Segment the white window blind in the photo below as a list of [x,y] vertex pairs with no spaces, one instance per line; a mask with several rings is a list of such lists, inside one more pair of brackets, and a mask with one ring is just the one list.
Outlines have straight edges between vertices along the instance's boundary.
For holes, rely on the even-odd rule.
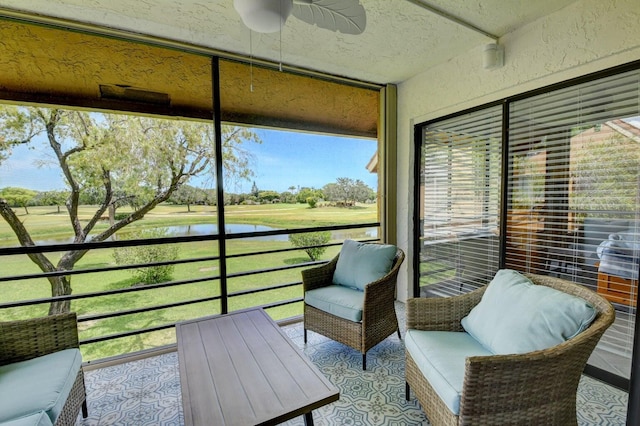
[[498,219],[501,181],[501,106],[495,106],[478,111],[431,123],[422,127],[420,179],[420,286],[422,295],[437,296],[448,296],[467,292],[487,283],[497,270],[499,254]]
[[637,295],[640,254],[640,142],[639,73],[635,71],[603,78],[510,103],[508,130],[509,139],[507,204],[506,267],[530,272],[559,276],[585,285],[613,302],[617,311],[616,323],[607,332],[590,361],[595,366],[629,378]]

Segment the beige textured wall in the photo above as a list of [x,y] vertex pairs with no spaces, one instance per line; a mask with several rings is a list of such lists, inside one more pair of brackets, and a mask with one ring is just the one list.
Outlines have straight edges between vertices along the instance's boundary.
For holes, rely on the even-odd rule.
[[[496,70],[484,70],[482,66],[483,45],[473,49],[467,53],[404,82],[398,86],[398,243],[408,254],[408,260],[413,257],[413,132],[414,124],[495,100],[636,60],[640,60],[640,0],[580,0],[561,10],[502,37],[501,42],[505,47],[505,66]],[[412,262],[406,262],[399,278],[398,298],[403,300],[411,295],[413,280]]]

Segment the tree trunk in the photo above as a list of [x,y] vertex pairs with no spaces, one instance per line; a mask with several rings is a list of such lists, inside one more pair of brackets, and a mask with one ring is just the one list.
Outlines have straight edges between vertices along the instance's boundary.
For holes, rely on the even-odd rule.
[[115,215],[116,209],[114,204],[112,203],[111,203],[108,208],[109,216],[109,223],[111,227],[115,224]]
[[[70,277],[66,276],[60,276],[48,278],[51,286],[52,296],[62,296],[71,294],[71,290]],[[51,301],[49,308],[49,315],[52,315],[62,313],[66,313],[71,311],[71,304],[70,300],[62,300],[58,301]]]

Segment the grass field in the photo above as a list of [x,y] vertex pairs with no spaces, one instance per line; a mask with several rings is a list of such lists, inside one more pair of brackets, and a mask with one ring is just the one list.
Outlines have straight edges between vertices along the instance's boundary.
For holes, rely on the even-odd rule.
[[[135,287],[142,290],[130,293],[84,298],[72,302],[72,309],[82,316],[137,309],[218,296],[220,292],[218,276],[220,269],[218,262],[199,262],[176,265],[173,275],[174,280],[207,279],[200,283],[150,290],[136,284],[130,271],[114,271],[82,274],[72,277],[73,295],[88,294],[109,290]],[[377,205],[367,205],[349,209],[333,207],[311,209],[304,205],[275,204],[250,206],[226,206],[225,223],[266,225],[276,228],[295,228],[376,222],[377,218]],[[97,338],[115,333],[160,326],[178,321],[219,313],[220,301],[204,302],[105,319],[81,322],[81,339]],[[85,360],[94,360],[163,345],[175,342],[174,328],[123,338],[83,345],[82,349]],[[128,226],[127,230],[180,225],[216,223],[216,215],[213,207],[195,206],[188,213],[186,206],[161,205],[143,219]],[[63,239],[72,236],[68,216],[63,213],[58,214],[56,207],[30,207],[28,215],[21,211],[21,218],[35,240]],[[228,259],[227,270],[230,274],[301,263],[310,260],[302,250]],[[0,282],[0,303],[33,299],[50,296],[50,286],[45,278]],[[228,293],[268,287],[273,285],[300,281],[300,268],[228,279]],[[301,297],[301,286],[286,288],[230,298],[229,311],[237,309]],[[292,247],[288,241],[267,241],[229,240],[227,246],[227,254],[246,253]],[[38,273],[39,269],[24,255],[3,256],[2,276]],[[76,266],[76,270],[114,266],[113,249],[91,250]],[[218,249],[217,242],[179,243],[179,258],[183,259],[217,255]],[[9,320],[47,314],[48,303],[26,307],[2,309],[2,320]],[[269,310],[274,318],[279,319],[301,314],[301,304],[297,303]],[[3,220],[0,224],[0,247],[14,246],[18,245],[11,229]],[[358,236],[357,232],[334,235],[335,241]],[[91,206],[81,209],[82,218],[87,221],[92,213]],[[337,246],[325,251],[324,258],[331,258],[339,251]],[[60,254],[55,253],[46,255],[55,263]],[[100,223],[99,228],[107,227],[107,223]]]

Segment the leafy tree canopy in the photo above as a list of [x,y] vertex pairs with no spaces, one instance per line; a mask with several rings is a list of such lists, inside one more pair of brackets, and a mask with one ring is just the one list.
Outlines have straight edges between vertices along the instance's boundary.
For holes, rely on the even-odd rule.
[[[112,214],[117,206],[126,203],[134,208],[132,213],[111,222],[109,227],[92,235],[91,241],[103,241],[129,224],[142,218],[158,204],[167,200],[180,187],[194,178],[213,179],[215,170],[215,135],[211,123],[162,119],[129,115],[94,113],[54,108],[0,106],[0,163],[11,154],[11,148],[19,144],[34,146],[43,140],[51,158],[51,165],[60,169],[69,192],[65,202],[74,234],[74,243],[81,243],[87,241],[96,224],[108,209]],[[242,145],[249,142],[260,143],[259,137],[246,127],[223,126],[221,136],[225,176],[234,179],[248,179],[253,175],[250,166],[251,157]],[[29,254],[31,259],[43,272],[68,271],[87,253],[86,248],[65,252],[56,263],[43,253]],[[33,246],[34,242],[27,228],[19,219],[6,199],[0,199],[0,214],[10,226],[23,246]],[[71,294],[70,277],[48,277],[53,296]],[[96,205],[95,211],[88,220],[80,220],[77,207],[88,198]],[[58,301],[51,304],[49,313],[66,312],[70,306],[68,301]]]
[[30,202],[34,199],[38,192],[29,189],[13,187],[7,187],[0,190],[0,198],[4,200],[9,206],[14,207],[21,207],[25,209],[25,213],[28,214],[29,213],[27,207]]
[[357,202],[363,202],[375,199],[375,192],[362,181],[344,177],[337,179],[335,183],[328,184],[323,187],[323,191],[325,196],[328,201],[333,201],[342,203],[345,205],[353,205]]

